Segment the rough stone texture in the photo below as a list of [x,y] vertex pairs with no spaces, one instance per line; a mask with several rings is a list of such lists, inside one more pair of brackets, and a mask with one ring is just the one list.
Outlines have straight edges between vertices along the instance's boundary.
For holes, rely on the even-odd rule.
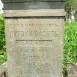
[[[31,3],[33,4],[31,5],[29,4],[22,8],[28,9],[26,10],[21,10],[21,9],[19,6],[19,8],[15,5],[13,5],[17,7],[17,8],[14,7],[13,6],[11,7],[9,6],[13,4],[14,3],[9,3],[10,5],[9,5],[5,3],[6,7],[7,6],[4,16],[5,14],[5,23],[6,35],[7,53],[8,59],[7,63],[8,69],[8,77],[61,77],[62,75],[62,68],[61,70],[62,65],[62,61],[63,45],[63,33],[64,17],[63,19],[64,13],[63,6],[63,2],[59,4],[60,0],[59,2],[56,0],[55,3],[55,5],[51,5],[55,2],[52,1],[52,3],[50,2],[44,2],[46,3],[45,6],[46,6],[45,8],[43,4],[42,6],[42,3],[37,2],[38,5],[32,5],[36,2]],[[54,9],[53,7],[58,7],[58,4],[60,8],[57,9],[57,8]],[[22,5],[24,4],[19,5],[21,6]],[[12,7],[14,8],[12,10]],[[36,8],[36,9],[34,8],[35,6]],[[32,9],[31,6],[33,7]],[[30,5],[30,7],[28,6]],[[47,7],[49,8],[46,8]],[[20,8],[20,11],[19,9]]]
[[48,9],[44,10],[46,9],[41,9],[39,10],[5,10],[4,13],[5,11],[4,16],[7,17],[25,17],[23,18],[28,17],[26,18],[31,17],[44,17],[42,18],[48,17],[46,18],[51,17],[55,17],[55,18],[60,16],[61,17],[65,15],[64,10],[60,9],[59,10],[51,9],[53,10]]
[[1,65],[0,66],[0,77],[7,77],[7,63],[8,62],[4,63]]
[[67,68],[68,66],[67,70],[68,68],[68,77],[77,77],[77,65],[76,65],[72,63],[68,63]]
[[5,8],[3,9],[8,10],[24,10],[29,9],[27,10],[32,9],[64,9],[64,0],[2,0],[3,4],[4,2],[4,6]]
[[9,2],[24,2],[31,1],[29,2],[36,1],[44,1],[49,2],[47,1],[51,2],[49,1],[53,2],[52,1],[56,2],[57,1],[61,2],[62,1],[66,1],[64,0],[1,0],[6,3]]
[[9,67],[8,74],[9,76],[7,77],[61,77],[61,71],[62,59],[63,43],[63,19],[54,19],[50,18],[49,20],[49,18],[45,19],[39,18],[26,19],[20,18],[22,19],[6,19],[5,23],[6,25],[6,31],[7,43],[8,59],[8,69]]
[[64,9],[64,2],[26,2],[22,3],[5,3],[4,6],[5,8],[3,9],[10,10],[24,10],[29,9],[27,10],[31,9],[34,10],[32,9],[37,9],[35,10],[40,9],[56,9],[54,10],[60,9]]
[[[14,3],[8,4],[10,3],[4,4],[5,9],[8,10],[19,10],[22,9],[20,10],[31,9],[36,9],[36,10],[41,8],[42,9],[64,9],[63,2],[53,2],[55,3],[49,2],[28,2],[24,3]],[[21,6],[20,7],[20,5],[21,5]]]

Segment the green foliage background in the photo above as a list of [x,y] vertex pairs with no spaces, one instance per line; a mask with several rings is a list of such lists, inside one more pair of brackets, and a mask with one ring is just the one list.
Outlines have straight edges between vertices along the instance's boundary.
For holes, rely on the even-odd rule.
[[72,62],[77,63],[77,22],[70,23],[66,22],[65,21],[65,26],[64,31],[65,29],[64,34],[64,61],[68,62]]
[[73,22],[71,23],[65,22],[64,31],[64,51],[63,58],[64,56],[63,65],[63,72],[67,71],[67,63],[72,63],[77,64],[77,22]]
[[5,42],[5,38],[4,25],[4,18],[0,16],[0,64],[6,61],[6,48],[5,45],[6,47]]

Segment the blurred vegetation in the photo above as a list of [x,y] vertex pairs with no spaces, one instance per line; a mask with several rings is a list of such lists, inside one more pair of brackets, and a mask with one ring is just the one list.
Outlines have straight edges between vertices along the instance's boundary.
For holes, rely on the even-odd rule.
[[71,23],[65,22],[65,24],[64,31],[65,29],[64,34],[64,52],[65,56],[64,54],[64,60],[67,62],[73,62],[77,63],[77,22],[73,22]]
[[6,47],[5,42],[5,38],[4,25],[4,18],[0,16],[0,64],[6,61],[6,48],[5,45]]
[[65,10],[68,14],[71,10],[73,10],[77,9],[77,0],[65,0]]
[[[64,56],[63,65],[63,70],[64,74],[67,74],[67,63],[73,63],[77,64],[77,22],[73,22],[71,23],[65,22],[64,31],[64,54],[63,58]],[[65,75],[65,77],[66,77],[66,76]]]
[[77,0],[65,0],[65,7],[66,15],[65,18],[67,22],[68,20],[70,24],[72,21],[77,21]]

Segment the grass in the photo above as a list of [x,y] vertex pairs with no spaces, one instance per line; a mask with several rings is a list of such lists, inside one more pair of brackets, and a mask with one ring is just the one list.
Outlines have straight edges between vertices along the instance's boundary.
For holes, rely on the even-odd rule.
[[0,64],[4,63],[7,59],[6,54],[6,52],[1,52],[0,50]]

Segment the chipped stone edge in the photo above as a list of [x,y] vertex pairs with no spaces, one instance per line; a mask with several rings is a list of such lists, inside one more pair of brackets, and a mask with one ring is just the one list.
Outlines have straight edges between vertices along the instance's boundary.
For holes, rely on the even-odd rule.
[[5,72],[6,74],[7,72],[7,62],[6,62],[0,65],[0,77],[1,75],[1,74]]

